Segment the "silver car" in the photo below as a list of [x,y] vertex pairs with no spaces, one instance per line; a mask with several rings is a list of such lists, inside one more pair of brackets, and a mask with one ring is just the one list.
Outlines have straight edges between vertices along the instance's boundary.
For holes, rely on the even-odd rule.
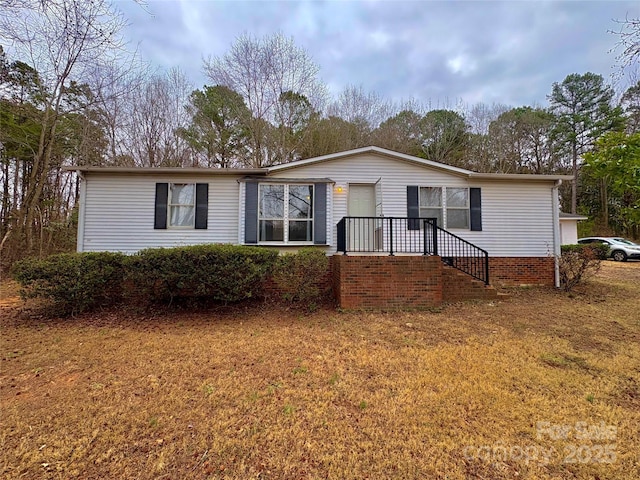
[[609,245],[609,253],[608,255],[616,261],[625,261],[628,259],[640,259],[640,245],[621,237],[587,237],[578,239],[578,244],[584,244],[601,243]]

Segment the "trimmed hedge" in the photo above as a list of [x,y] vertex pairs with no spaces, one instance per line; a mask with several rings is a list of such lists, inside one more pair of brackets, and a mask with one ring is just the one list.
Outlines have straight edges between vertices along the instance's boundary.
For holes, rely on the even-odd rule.
[[326,278],[328,274],[329,260],[324,251],[313,247],[301,248],[297,253],[286,254],[279,257],[273,272],[273,280],[284,300],[296,304],[302,305],[311,310],[315,309],[327,297],[327,283]]
[[125,255],[118,253],[104,252],[58,254],[42,259],[26,259],[16,263],[12,271],[13,277],[22,285],[21,294],[23,298],[45,298],[53,301],[55,307],[60,314],[71,314],[80,313],[99,306],[115,304],[122,300],[122,283],[124,272]]
[[178,297],[205,297],[225,303],[235,302],[259,296],[265,278],[277,261],[278,251],[263,248],[215,244],[163,249],[148,249],[130,256],[119,253],[101,252],[61,254],[41,259],[26,259],[15,264],[12,274],[22,287],[21,292],[23,298],[44,298],[52,300],[56,313],[64,315],[80,313],[99,306],[113,305],[124,302],[148,304],[170,301]]
[[205,297],[226,303],[240,301],[258,296],[263,280],[276,261],[278,254],[276,250],[255,247],[213,244],[191,246],[174,248],[156,248],[143,250],[128,258],[126,264],[125,282],[131,287],[126,290],[126,297],[141,300],[148,303],[170,301],[177,297]]

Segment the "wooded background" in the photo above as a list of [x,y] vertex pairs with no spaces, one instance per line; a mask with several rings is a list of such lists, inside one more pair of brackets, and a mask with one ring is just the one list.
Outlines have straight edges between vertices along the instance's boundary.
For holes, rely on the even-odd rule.
[[[107,0],[0,0],[0,267],[5,268],[26,255],[42,255],[75,249],[78,178],[61,167],[73,165],[164,167],[262,167],[372,145],[480,172],[523,173],[571,173],[576,181],[562,188],[562,210],[590,216],[583,229],[592,233],[640,236],[640,80],[627,80],[625,88],[616,90],[597,73],[573,74],[549,86],[548,105],[514,107],[499,104],[443,105],[420,99],[395,103],[355,85],[332,97],[319,76],[319,68],[307,52],[281,33],[259,38],[246,35],[236,39],[225,55],[204,60],[203,68],[211,83],[196,89],[179,69],[155,73],[127,49],[120,33],[126,21]],[[632,68],[640,59],[640,20],[625,19],[617,32],[621,53],[611,62]]]

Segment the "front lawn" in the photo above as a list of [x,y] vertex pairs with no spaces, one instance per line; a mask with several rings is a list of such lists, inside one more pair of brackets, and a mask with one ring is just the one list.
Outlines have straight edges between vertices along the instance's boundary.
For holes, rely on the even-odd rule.
[[428,313],[342,313],[325,309],[310,315],[258,306],[197,313],[170,312],[141,314],[115,310],[68,319],[48,319],[21,312],[12,285],[4,283],[0,292],[0,475],[4,478],[127,478],[156,479],[211,478],[336,479],[489,478],[493,479],[640,478],[640,263],[605,263],[597,278],[576,294],[534,289],[518,290],[505,302],[456,304]]

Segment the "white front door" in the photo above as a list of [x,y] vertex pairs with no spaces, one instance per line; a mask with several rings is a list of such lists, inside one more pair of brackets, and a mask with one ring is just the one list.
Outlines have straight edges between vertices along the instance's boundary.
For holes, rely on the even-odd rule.
[[[348,192],[348,217],[376,217],[375,185],[371,184],[350,184]],[[371,219],[350,220],[348,235],[348,247],[350,251],[371,251],[375,250],[375,220]]]

